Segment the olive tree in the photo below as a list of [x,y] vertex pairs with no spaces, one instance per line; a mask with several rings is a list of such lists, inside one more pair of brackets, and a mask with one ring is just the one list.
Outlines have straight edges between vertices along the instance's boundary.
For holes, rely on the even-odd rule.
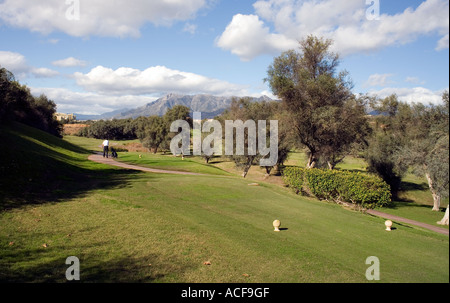
[[340,62],[339,55],[329,51],[333,40],[326,40],[312,36],[308,37],[300,42],[300,51],[290,50],[275,58],[273,64],[269,67],[267,81],[275,95],[281,99],[285,109],[285,117],[294,132],[295,140],[299,147],[306,147],[309,155],[307,167],[312,168],[324,164],[332,168],[350,151],[352,145],[366,136],[370,130],[368,122],[365,118],[364,104],[352,92],[353,85],[350,80],[346,71],[337,72],[337,68]]
[[[266,155],[260,149],[264,144],[270,142],[271,146],[274,142],[270,136],[274,135],[271,130],[272,126],[272,121],[277,121],[280,103],[276,101],[268,102],[254,102],[249,98],[243,98],[239,99],[234,99],[229,109],[224,112],[218,119],[222,124],[223,131],[226,131],[226,121],[243,122],[243,138],[244,150],[243,154],[234,154],[230,156],[238,168],[243,170],[242,176],[246,177],[251,167],[259,163],[263,160],[273,156],[272,154]],[[285,142],[285,138],[283,131],[277,133],[276,147],[277,151],[277,161],[271,166],[265,166],[267,175],[269,175],[273,167],[277,166],[284,161],[285,161],[288,153],[288,146]],[[266,129],[260,133],[260,129],[256,137],[256,127],[260,121],[266,122]],[[233,137],[233,144],[237,145],[238,129],[231,134]],[[249,122],[254,126],[253,131],[255,133],[251,134]],[[259,136],[265,133],[265,138]],[[284,130],[283,126],[277,129]]]
[[418,176],[425,177],[427,181],[434,201],[433,210],[440,211],[441,198],[449,196],[449,109],[448,92],[444,92],[443,97],[443,103],[439,105],[416,103],[409,104],[399,101],[396,94],[383,99],[374,99],[372,107],[380,113],[375,119],[374,135],[370,140],[369,148],[367,149],[366,158],[369,164],[369,169],[381,175],[386,182],[390,184],[394,192],[399,188],[402,176],[409,170]]
[[407,139],[407,143],[398,152],[398,159],[399,163],[411,167],[414,173],[419,176],[425,176],[427,180],[434,202],[433,211],[440,211],[441,198],[449,196],[449,101],[448,92],[443,93],[443,104],[439,105],[434,105],[412,104],[410,112],[411,117],[408,124],[404,126],[405,131],[404,135]]

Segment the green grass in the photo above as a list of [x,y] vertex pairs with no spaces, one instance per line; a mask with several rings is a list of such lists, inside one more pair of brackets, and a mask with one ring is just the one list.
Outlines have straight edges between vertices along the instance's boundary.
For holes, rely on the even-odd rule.
[[[231,174],[219,168],[209,164],[206,164],[200,157],[185,157],[184,160],[180,157],[176,157],[168,154],[136,153],[119,153],[118,161],[140,166],[157,169],[178,171],[204,174],[219,175],[231,175]],[[140,154],[142,158],[139,158]]]
[[[250,180],[224,175],[190,176],[150,174],[110,168],[87,160],[88,143],[73,145],[65,141],[51,138],[41,133],[32,133],[38,137],[44,150],[31,149],[42,156],[41,161],[51,161],[43,151],[50,149],[73,166],[75,176],[89,175],[87,185],[67,187],[64,196],[52,191],[48,196],[49,200],[34,205],[20,204],[0,213],[0,281],[33,282],[65,282],[65,258],[76,255],[81,261],[81,282],[141,282],[182,283],[203,282],[286,283],[315,282],[324,283],[365,282],[366,257],[377,256],[381,263],[381,282],[449,282],[449,237],[419,228],[397,224],[395,232],[384,232],[384,219],[346,210],[337,205],[294,195],[289,189],[260,181],[260,186],[249,186]],[[30,130],[26,128],[16,130],[2,128],[1,138],[11,141],[20,133],[27,134],[20,139],[31,143]],[[273,232],[272,221],[281,219],[283,231],[278,233]],[[115,181],[119,175],[122,182],[107,186],[108,180]],[[30,167],[31,171],[41,171],[41,167]],[[204,266],[204,261],[211,261],[211,266]]]
[[[159,153],[155,154],[147,152],[148,153],[126,152],[120,152],[119,155],[118,161],[140,166],[156,169],[169,170],[185,172],[190,172],[203,174],[222,175],[231,175],[231,174],[211,164],[206,164],[204,160],[200,157],[193,157],[195,156],[186,157],[183,161],[181,157],[175,157],[169,153]],[[102,141],[97,139],[77,137],[78,136],[66,136],[64,139],[75,145],[91,151],[100,152],[102,149],[101,145]],[[131,143],[138,143],[140,140],[135,140],[131,141],[111,141],[111,146],[120,145],[125,145]]]
[[[336,168],[339,169],[347,170],[366,171],[367,165],[363,159],[351,156],[347,156],[342,162],[338,164]],[[295,166],[306,167],[308,160],[308,158],[305,151],[294,151],[290,153],[288,158],[285,164],[291,166]]]

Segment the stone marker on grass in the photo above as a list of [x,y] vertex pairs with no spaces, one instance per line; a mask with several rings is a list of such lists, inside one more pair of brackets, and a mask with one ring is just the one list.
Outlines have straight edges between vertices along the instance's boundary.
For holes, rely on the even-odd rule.
[[274,231],[276,232],[280,232],[279,226],[280,228],[281,224],[280,220],[275,220],[273,223]]
[[393,225],[393,222],[391,220],[387,220],[385,223],[386,229],[386,231],[390,231],[393,229],[391,229]]

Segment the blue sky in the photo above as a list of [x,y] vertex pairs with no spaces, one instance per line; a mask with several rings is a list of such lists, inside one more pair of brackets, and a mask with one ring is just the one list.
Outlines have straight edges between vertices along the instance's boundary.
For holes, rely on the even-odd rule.
[[99,114],[123,108],[134,108],[148,103],[168,93],[250,96],[273,95],[264,81],[268,67],[276,56],[287,50],[297,48],[298,41],[310,34],[334,40],[333,49],[341,55],[341,68],[348,71],[355,85],[354,92],[375,94],[381,97],[396,93],[400,99],[409,102],[439,103],[443,91],[449,88],[449,0],[410,1],[402,0],[200,0],[40,0],[0,0],[0,65],[12,71],[20,82],[30,87],[33,94],[45,94],[57,103],[59,112],[87,114]]

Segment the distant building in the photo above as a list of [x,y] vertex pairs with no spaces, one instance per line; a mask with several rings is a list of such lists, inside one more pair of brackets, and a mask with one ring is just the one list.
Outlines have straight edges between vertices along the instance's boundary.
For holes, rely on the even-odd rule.
[[65,120],[68,121],[74,121],[76,120],[76,116],[74,114],[70,114],[56,113],[55,116],[58,122],[59,121]]

